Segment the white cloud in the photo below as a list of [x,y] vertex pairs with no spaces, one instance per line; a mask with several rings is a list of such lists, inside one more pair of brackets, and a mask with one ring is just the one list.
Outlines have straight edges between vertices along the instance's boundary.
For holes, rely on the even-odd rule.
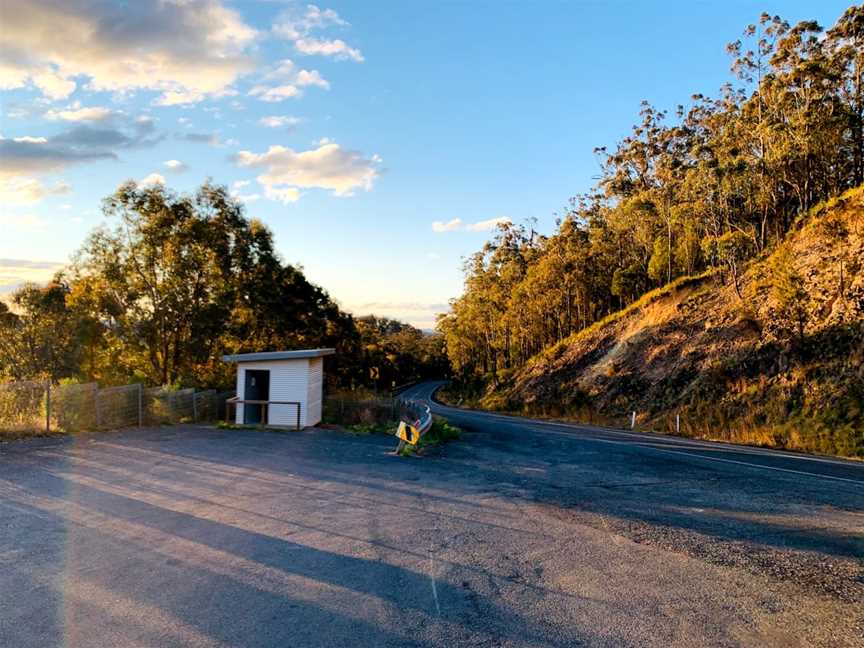
[[314,38],[301,38],[294,42],[295,47],[300,53],[308,55],[319,55],[332,57],[336,60],[352,60],[356,62],[363,62],[365,59],[360,50],[350,47],[341,39],[325,40]]
[[462,219],[456,218],[446,222],[440,221],[436,221],[432,223],[432,230],[437,233],[442,233],[459,230],[476,232],[487,231],[492,231],[502,224],[513,223],[509,217],[499,217],[472,223],[463,223]]
[[286,78],[291,76],[294,74],[295,66],[293,62],[289,59],[282,59],[268,73],[264,75],[264,79]]
[[292,129],[302,122],[301,118],[290,116],[267,116],[260,119],[259,123],[264,126],[270,128],[280,128],[284,127]]
[[286,99],[298,97],[303,94],[296,86],[290,85],[284,85],[272,87],[268,87],[261,85],[257,85],[250,90],[249,95],[258,97],[261,100],[267,102],[280,102]]
[[45,117],[52,120],[59,120],[75,122],[96,122],[105,121],[113,117],[116,114],[111,110],[105,107],[98,106],[86,107],[80,107],[80,105],[76,105],[63,110],[50,110],[46,112]]
[[289,40],[294,40],[314,30],[322,29],[333,26],[344,27],[350,24],[341,18],[335,10],[329,9],[322,10],[314,4],[308,4],[302,14],[295,9],[284,12],[278,18],[273,30],[276,35]]
[[36,178],[8,175],[0,175],[0,203],[7,205],[28,205],[37,203],[47,196],[52,195],[62,195],[70,193],[71,188],[67,183],[60,181],[49,187],[45,185]]
[[[14,291],[26,283],[36,283],[43,284],[49,282],[55,273],[64,267],[64,263],[0,258],[0,294],[7,294]],[[28,230],[42,230],[48,225],[43,221],[32,215],[18,216],[11,216],[0,213],[0,224]]]
[[437,233],[441,233],[461,229],[462,225],[462,219],[456,218],[446,222],[440,221],[436,221],[432,223],[432,230]]
[[331,9],[321,9],[315,5],[306,5],[304,12],[296,9],[285,11],[279,16],[273,29],[273,33],[277,36],[293,42],[296,50],[302,54],[329,56],[337,60],[351,60],[362,63],[365,59],[359,50],[350,46],[340,39],[331,39],[323,38],[313,35],[317,32],[334,27],[339,28],[344,28],[350,25],[340,17],[337,12]]
[[247,52],[258,33],[244,23],[237,12],[225,6],[221,0],[136,0],[132,2],[94,2],[90,0],[4,0],[0,5],[0,16],[3,62],[0,66],[0,87],[13,88],[32,83],[49,99],[57,100],[68,96],[76,89],[78,77],[86,77],[85,87],[94,91],[126,92],[144,90],[161,92],[160,104],[193,103],[207,96],[224,94],[239,76],[253,70],[253,63]]
[[378,317],[387,317],[407,322],[416,327],[427,329],[434,329],[438,314],[447,312],[451,309],[447,303],[392,302],[368,302],[366,303],[352,303],[346,304],[346,308],[357,316],[374,315]]
[[165,107],[174,106],[181,106],[199,102],[205,98],[204,93],[196,90],[190,90],[185,89],[181,90],[168,90],[162,93],[162,95],[154,101],[154,105]]
[[512,223],[512,219],[506,216],[486,220],[467,225],[466,229],[470,231],[488,231],[495,230],[500,225]]
[[240,190],[250,185],[252,181],[246,180],[239,180],[232,183],[231,188],[232,186],[231,194],[234,198],[245,203],[250,203],[258,200],[262,197],[259,193],[243,194]]
[[327,80],[323,78],[317,70],[310,71],[303,69],[298,72],[296,80],[296,84],[299,86],[316,86],[325,89],[330,89],[330,84]]
[[176,173],[180,173],[184,172],[188,169],[188,165],[178,160],[173,159],[171,160],[167,160],[162,164],[171,172]]
[[298,201],[301,195],[299,189],[292,187],[278,187],[262,183],[265,189],[265,196],[272,200],[286,203],[293,203]]
[[160,174],[154,172],[145,177],[138,181],[138,184],[142,186],[152,186],[158,184],[165,185],[165,178]]
[[43,95],[50,99],[55,100],[66,99],[76,88],[78,84],[70,78],[66,78],[47,67],[42,71],[31,75],[31,79],[34,85],[42,91]]
[[282,101],[289,98],[296,98],[302,96],[304,91],[300,88],[313,86],[328,90],[331,84],[316,70],[309,70],[303,69],[295,71],[293,63],[289,60],[283,60],[272,70],[264,75],[263,79],[271,82],[275,80],[276,85],[257,84],[248,92],[248,96],[255,96],[263,101],[272,102]]
[[376,155],[366,158],[362,153],[341,148],[337,143],[327,143],[316,149],[300,152],[281,146],[271,146],[266,152],[259,154],[248,151],[241,151],[233,158],[240,167],[262,168],[266,171],[256,179],[263,186],[267,197],[285,202],[294,202],[300,198],[300,189],[309,188],[329,189],[337,196],[351,196],[356,189],[370,190],[379,174],[380,157]]

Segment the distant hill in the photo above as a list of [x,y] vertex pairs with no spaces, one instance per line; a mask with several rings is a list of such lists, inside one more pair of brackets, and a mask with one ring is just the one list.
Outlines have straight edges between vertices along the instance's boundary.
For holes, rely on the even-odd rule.
[[682,279],[644,296],[641,300],[535,356],[526,366],[486,393],[481,402],[486,407],[592,420],[627,426],[631,410],[637,412],[637,427],[673,431],[675,415],[680,413],[682,434],[851,456],[864,456],[864,186],[811,210],[790,232],[783,246],[754,260],[741,275],[737,293],[728,270]]

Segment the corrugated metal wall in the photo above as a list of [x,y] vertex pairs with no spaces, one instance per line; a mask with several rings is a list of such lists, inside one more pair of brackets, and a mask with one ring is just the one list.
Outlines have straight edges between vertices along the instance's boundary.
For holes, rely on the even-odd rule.
[[[317,418],[309,415],[309,359],[305,359],[258,362],[246,362],[238,364],[237,381],[237,394],[244,398],[245,370],[270,370],[270,400],[285,401],[301,401],[301,426],[313,425],[320,420],[320,386],[317,398]],[[270,405],[269,424],[292,426],[296,425],[296,407],[292,405]],[[237,423],[242,423],[243,407],[237,407]]]
[[309,358],[308,377],[308,388],[307,425],[314,425],[320,422],[322,414],[323,372],[323,358]]

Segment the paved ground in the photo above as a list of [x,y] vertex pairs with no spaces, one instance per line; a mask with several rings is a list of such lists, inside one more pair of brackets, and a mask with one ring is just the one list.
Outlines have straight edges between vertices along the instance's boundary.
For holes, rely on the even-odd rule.
[[[180,427],[126,431],[73,440],[40,440],[0,445],[0,646],[579,646],[864,646],[864,465],[500,417],[435,407],[466,429],[464,439],[423,460],[388,456],[395,443],[390,438],[349,436],[335,432],[272,433]],[[430,386],[420,386],[412,394],[428,398]]]

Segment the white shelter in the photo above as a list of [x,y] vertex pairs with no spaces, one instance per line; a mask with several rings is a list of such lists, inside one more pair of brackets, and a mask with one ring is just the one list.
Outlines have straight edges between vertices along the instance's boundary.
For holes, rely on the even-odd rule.
[[236,393],[237,401],[235,420],[239,424],[261,424],[306,427],[314,425],[321,421],[323,390],[323,357],[334,354],[334,348],[314,349],[252,353],[222,356],[223,361],[237,363]]

